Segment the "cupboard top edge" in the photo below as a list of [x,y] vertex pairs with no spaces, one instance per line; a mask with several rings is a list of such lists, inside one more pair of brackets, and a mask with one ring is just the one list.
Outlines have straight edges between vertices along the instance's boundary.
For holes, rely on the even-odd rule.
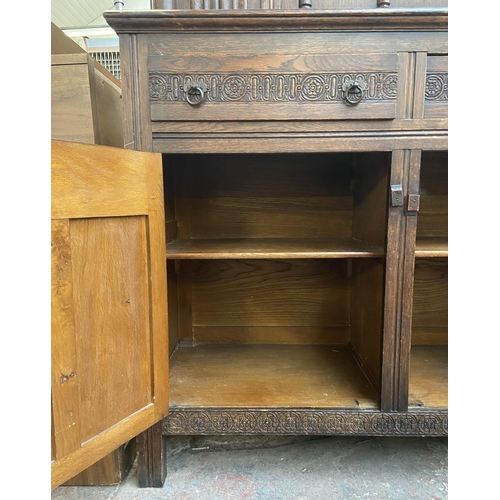
[[347,31],[351,30],[374,31],[439,30],[444,31],[448,30],[448,8],[434,8],[382,9],[373,9],[334,10],[328,11],[240,10],[150,10],[105,11],[103,15],[107,22],[118,34],[149,33],[172,31],[211,31],[215,30],[228,31],[259,31],[263,30],[284,31],[330,30]]

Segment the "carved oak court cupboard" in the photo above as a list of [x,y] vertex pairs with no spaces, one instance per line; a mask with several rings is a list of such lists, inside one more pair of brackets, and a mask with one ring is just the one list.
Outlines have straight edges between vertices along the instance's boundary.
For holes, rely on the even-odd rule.
[[168,331],[163,332],[169,355],[152,361],[168,371],[168,414],[137,437],[139,485],[162,486],[165,476],[164,436],[175,434],[294,434],[400,436],[444,436],[447,430],[447,8],[333,10],[197,10],[109,11],[104,16],[120,37],[125,147],[162,154],[165,220]]

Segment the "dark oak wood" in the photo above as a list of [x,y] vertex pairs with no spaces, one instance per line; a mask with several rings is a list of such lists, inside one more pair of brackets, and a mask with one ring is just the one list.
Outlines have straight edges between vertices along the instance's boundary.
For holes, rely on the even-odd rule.
[[166,449],[166,445],[165,441],[162,437],[162,422],[158,422],[137,436],[137,444],[138,466],[137,471],[139,488],[149,487],[159,488],[163,487],[167,472]]
[[[280,0],[247,1],[237,4],[225,2],[168,2],[167,10],[104,13],[108,22],[118,33],[124,49],[124,98],[127,147],[163,153],[166,225],[166,265],[169,271],[169,314],[176,317],[169,325],[171,364],[171,417],[163,420],[163,434],[258,433],[385,435],[447,435],[445,357],[436,354],[447,346],[447,10],[440,1],[415,0],[416,8],[386,7],[383,2],[350,1],[319,2],[305,10]],[[164,482],[161,435],[150,433],[139,457],[143,485]],[[363,96],[359,104],[348,104],[342,83],[356,77]],[[187,100],[190,91],[204,95],[201,104],[192,107]]]
[[366,410],[345,410],[321,408],[272,408],[258,409],[206,408],[202,410],[190,408],[175,408],[163,422],[163,431],[165,435],[220,435],[231,434],[254,435],[324,435],[369,436],[448,436],[448,413],[442,410],[422,410],[417,407],[408,412],[386,412]]

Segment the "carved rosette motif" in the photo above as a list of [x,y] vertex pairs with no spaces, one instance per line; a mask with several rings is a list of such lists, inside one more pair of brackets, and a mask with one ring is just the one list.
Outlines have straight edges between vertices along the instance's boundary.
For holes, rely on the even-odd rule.
[[163,433],[167,435],[194,435],[255,434],[308,435],[312,434],[323,435],[399,436],[446,436],[448,432],[448,415],[446,411],[419,411],[403,413],[388,413],[372,411],[360,412],[353,412],[323,409],[309,410],[298,409],[293,411],[283,410],[237,410],[215,409],[196,410],[186,409],[173,409],[163,421]]
[[435,74],[427,74],[426,78],[425,95],[425,99],[429,101],[448,101],[448,73],[437,73]]
[[363,96],[363,100],[386,100],[397,99],[397,73],[372,73],[316,74],[312,75],[300,74],[228,74],[176,74],[156,73],[149,76],[151,101],[160,101],[181,102],[185,101],[188,83],[192,81],[203,82],[207,87],[205,102],[288,102],[303,101],[316,102],[343,101],[342,84],[349,79],[366,82],[366,89]]

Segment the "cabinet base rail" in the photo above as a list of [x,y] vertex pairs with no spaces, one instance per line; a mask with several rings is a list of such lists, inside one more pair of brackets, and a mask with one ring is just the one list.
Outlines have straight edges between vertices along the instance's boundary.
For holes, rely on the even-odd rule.
[[171,408],[170,413],[162,422],[162,431],[164,435],[229,435],[233,434],[248,435],[274,434],[279,435],[311,435],[388,436],[448,436],[448,410],[418,410],[399,413],[361,410],[357,411],[324,408],[290,409],[277,408],[255,409],[243,408],[239,409],[211,408],[196,409],[184,408]]
[[166,455],[165,438],[171,435],[324,435],[369,436],[443,437],[448,435],[448,410],[420,410],[405,412],[356,411],[322,408],[293,409],[273,408],[260,409],[246,408],[235,409],[215,408],[194,409],[190,408],[171,408],[169,415],[150,429],[138,436],[138,465],[139,487],[162,487],[166,478]]

